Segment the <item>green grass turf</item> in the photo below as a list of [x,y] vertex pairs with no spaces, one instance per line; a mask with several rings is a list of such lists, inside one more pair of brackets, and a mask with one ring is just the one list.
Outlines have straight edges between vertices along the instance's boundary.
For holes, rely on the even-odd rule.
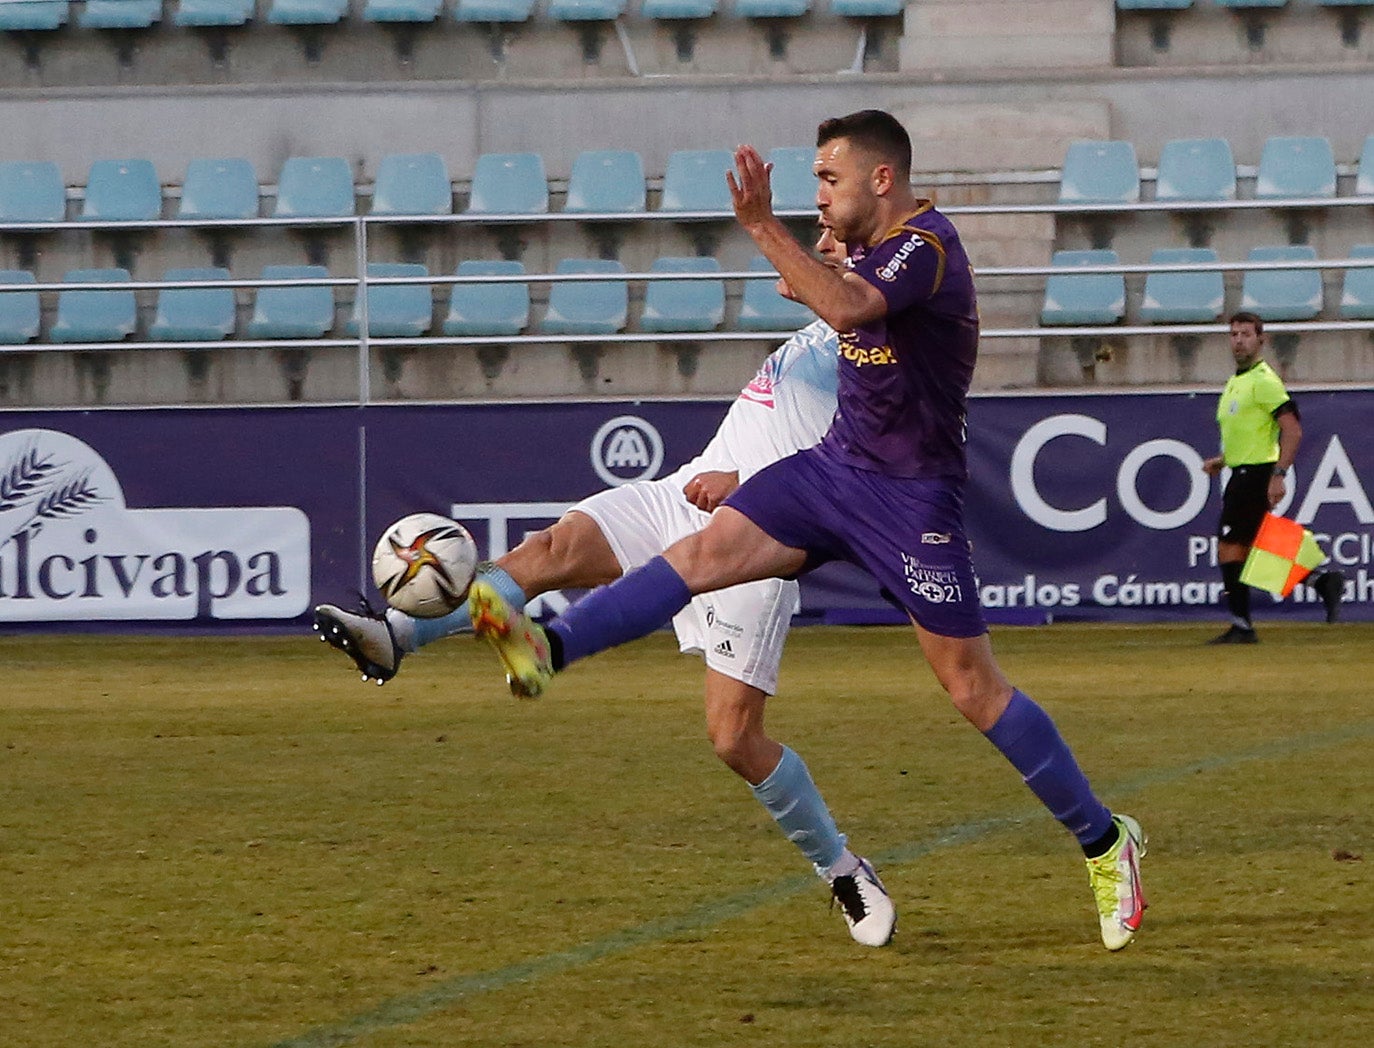
[[1073,626],[998,631],[994,640],[1006,672],[1051,711],[1107,803],[1139,816],[1152,839],[1144,881],[1152,905],[1138,941],[1118,956],[1102,950],[1079,852],[993,749],[948,707],[905,629],[810,629],[793,633],[769,728],[803,754],[855,848],[877,859],[902,916],[894,945],[878,952],[852,945],[820,882],[703,740],[699,666],[660,635],[575,667],[538,703],[509,700],[490,654],[468,639],[429,648],[385,688],[360,685],[343,656],[309,639],[0,638],[0,1044],[37,1048],[223,1045],[507,1046],[744,1045],[1334,1045],[1374,1043],[1374,626],[1265,626],[1259,648],[1201,647],[1214,628]]

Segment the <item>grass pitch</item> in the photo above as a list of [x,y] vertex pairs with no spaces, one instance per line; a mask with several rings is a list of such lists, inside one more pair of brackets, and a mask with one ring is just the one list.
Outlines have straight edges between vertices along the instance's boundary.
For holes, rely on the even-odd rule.
[[361,687],[343,656],[309,639],[0,638],[0,1044],[37,1048],[148,1046],[427,1046],[1318,1045],[1374,1044],[1374,626],[1265,626],[1260,648],[1204,648],[1208,627],[1063,626],[998,632],[994,640],[1007,673],[1051,711],[1105,800],[1139,817],[1152,839],[1143,877],[1152,906],[1137,942],[1117,956],[1102,950],[1079,852],[988,744],[950,710],[904,629],[805,629],[792,634],[769,728],[803,754],[854,847],[877,861],[902,915],[894,944],[877,952],[853,945],[810,869],[703,740],[699,661],[678,657],[664,634],[576,666],[538,703],[508,700],[491,656],[470,640],[431,647],[385,688]]

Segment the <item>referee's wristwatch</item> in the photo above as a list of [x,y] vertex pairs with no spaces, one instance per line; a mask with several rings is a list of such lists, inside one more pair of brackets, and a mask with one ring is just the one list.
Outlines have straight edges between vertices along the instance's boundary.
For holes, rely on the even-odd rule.
[[1289,471],[1288,468],[1280,467],[1276,467],[1273,471],[1272,476],[1282,479],[1282,478],[1286,477]]

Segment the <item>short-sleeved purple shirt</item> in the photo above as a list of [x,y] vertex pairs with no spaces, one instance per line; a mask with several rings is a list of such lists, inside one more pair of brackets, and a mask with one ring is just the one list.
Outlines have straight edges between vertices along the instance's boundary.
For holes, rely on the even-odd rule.
[[902,478],[966,478],[965,445],[966,398],[976,359],[979,326],[972,270],[955,228],[925,200],[920,210],[890,231],[876,246],[859,248],[851,254],[850,268],[882,292],[889,306],[885,318],[840,335],[839,406],[834,423],[819,447],[823,455],[852,466]]

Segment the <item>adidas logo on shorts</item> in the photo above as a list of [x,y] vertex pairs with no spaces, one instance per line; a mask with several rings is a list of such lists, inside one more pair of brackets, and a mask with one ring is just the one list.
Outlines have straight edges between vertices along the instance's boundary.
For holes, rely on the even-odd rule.
[[715,646],[714,651],[717,655],[732,659],[736,656],[729,640],[724,640]]

